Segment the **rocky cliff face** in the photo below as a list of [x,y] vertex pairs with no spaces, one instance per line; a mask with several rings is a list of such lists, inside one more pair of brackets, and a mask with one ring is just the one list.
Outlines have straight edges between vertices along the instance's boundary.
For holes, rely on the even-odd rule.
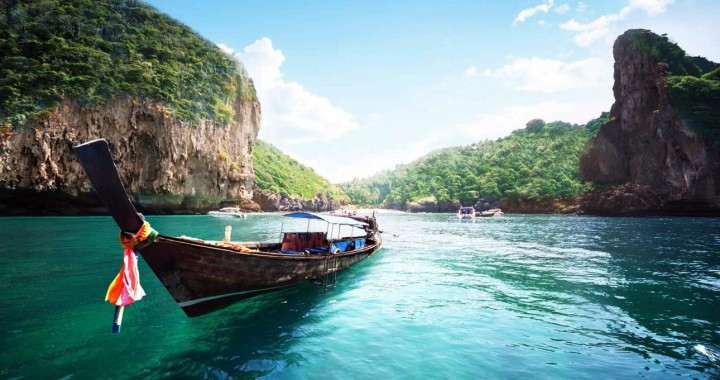
[[65,98],[54,111],[40,121],[0,133],[0,215],[35,214],[69,215],[101,212],[102,208],[72,149],[74,145],[99,138],[108,140],[119,171],[131,198],[141,211],[155,213],[188,213],[203,212],[220,205],[252,199],[254,178],[251,154],[259,129],[260,106],[257,101],[238,100],[234,105],[236,119],[228,125],[217,125],[209,120],[194,126],[179,121],[161,104],[133,99],[111,99],[103,106],[83,106]]
[[584,177],[598,185],[599,190],[586,195],[580,203],[584,213],[607,215],[635,214],[702,215],[720,214],[720,169],[718,152],[686,127],[673,106],[665,84],[665,65],[660,63],[633,43],[628,31],[618,38],[614,46],[614,91],[615,102],[612,107],[610,121],[602,127],[589,144],[580,161],[581,172]]
[[330,198],[323,197],[321,194],[318,194],[312,199],[305,200],[276,194],[267,190],[256,190],[253,195],[253,201],[264,211],[272,212],[279,211],[309,211],[320,212],[340,209],[343,205],[339,202]]
[[577,199],[572,198],[570,199],[546,199],[542,200],[522,199],[502,199],[497,207],[506,213],[531,214],[575,214],[578,212]]
[[404,208],[399,208],[399,209],[407,212],[416,213],[433,213],[452,212],[456,212],[460,206],[459,204],[455,202],[439,201],[439,202],[433,199],[424,199],[426,200],[412,201],[407,203]]

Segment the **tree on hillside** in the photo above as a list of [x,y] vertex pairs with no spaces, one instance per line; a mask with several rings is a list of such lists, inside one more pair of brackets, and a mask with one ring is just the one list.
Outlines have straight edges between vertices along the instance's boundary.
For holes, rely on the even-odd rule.
[[493,141],[482,142],[463,147],[443,149],[403,166],[368,179],[356,180],[341,186],[354,203],[368,205],[384,204],[401,207],[409,202],[433,197],[438,201],[448,201],[469,204],[481,199],[547,199],[570,198],[591,188],[579,175],[578,162],[580,154],[589,140],[596,132],[598,127],[608,120],[605,112],[597,119],[589,121],[586,127],[560,122],[545,123],[542,119],[534,119],[527,123],[526,128],[514,131],[510,136]]
[[538,132],[542,131],[542,130],[545,125],[545,121],[541,119],[531,119],[526,125],[526,130],[537,133]]

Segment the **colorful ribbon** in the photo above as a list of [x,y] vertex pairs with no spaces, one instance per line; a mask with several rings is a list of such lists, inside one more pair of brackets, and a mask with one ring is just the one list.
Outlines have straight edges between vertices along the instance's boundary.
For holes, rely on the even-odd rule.
[[124,248],[123,263],[119,273],[111,283],[106,294],[105,300],[117,306],[127,306],[140,299],[146,294],[140,284],[137,262],[137,255],[134,250],[139,244],[149,239],[152,240],[158,235],[157,231],[151,228],[149,222],[144,222],[143,226],[136,234],[131,237],[125,237],[121,231],[120,236],[121,246]]

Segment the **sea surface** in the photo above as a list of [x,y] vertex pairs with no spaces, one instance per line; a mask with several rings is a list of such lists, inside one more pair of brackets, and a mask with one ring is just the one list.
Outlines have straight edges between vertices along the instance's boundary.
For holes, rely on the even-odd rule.
[[[336,288],[326,290],[312,283],[249,300],[203,317],[187,318],[141,259],[140,276],[148,296],[125,309],[121,334],[110,334],[114,307],[103,301],[107,286],[117,273],[123,260],[115,225],[110,217],[0,218],[0,379],[124,379],[128,378],[283,379],[629,379],[720,378],[720,324],[720,218],[615,218],[509,215],[461,223],[451,214],[380,213],[377,218],[384,233],[384,248],[364,262],[338,274]],[[233,226],[233,240],[266,241],[278,238],[281,218],[278,214],[255,214],[244,220],[224,220],[203,216],[148,216],[154,228],[167,235],[222,239],[225,224]]]

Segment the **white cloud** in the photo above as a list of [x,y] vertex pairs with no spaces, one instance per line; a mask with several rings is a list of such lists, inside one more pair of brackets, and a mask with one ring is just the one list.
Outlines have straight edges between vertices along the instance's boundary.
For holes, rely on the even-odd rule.
[[565,4],[562,4],[556,8],[555,7],[555,12],[560,13],[558,14],[563,14],[567,13],[570,9],[569,5],[567,3],[563,3]]
[[641,10],[648,14],[652,16],[664,13],[667,9],[675,0],[630,0],[629,5],[632,8]]
[[233,53],[233,49],[224,44],[221,43],[217,45],[222,51],[229,55],[232,55]]
[[525,21],[539,12],[543,12],[546,13],[552,8],[554,0],[547,0],[542,4],[534,7],[521,10],[513,22],[513,26],[517,24]]
[[583,13],[587,10],[588,6],[586,3],[582,2],[578,2],[578,4],[576,10],[577,13]]
[[508,85],[519,90],[549,93],[555,93],[584,88],[595,87],[608,87],[612,80],[612,64],[600,58],[591,58],[572,62],[534,57],[529,59],[525,58],[516,59],[510,64],[497,69],[489,69],[484,71],[485,76],[502,80]]
[[525,128],[527,122],[533,119],[540,118],[547,122],[562,121],[578,124],[583,124],[600,115],[601,111],[608,111],[613,97],[593,97],[592,100],[580,100],[571,102],[559,101],[548,101],[526,106],[510,106],[491,114],[483,114],[472,121],[454,126],[456,131],[467,136],[469,141],[474,141],[497,138],[506,136],[515,130]]
[[624,19],[632,11],[632,7],[626,6],[617,14],[609,14],[601,16],[591,22],[584,24],[579,23],[574,19],[560,25],[560,28],[565,30],[578,32],[574,38],[575,43],[582,47],[586,47],[599,40],[611,37],[610,27],[617,22]]
[[280,69],[281,66],[286,59],[281,50],[273,49],[272,42],[269,38],[265,37],[247,46],[240,52],[234,53],[234,57],[243,63],[253,79],[256,89],[260,92],[267,92],[280,84],[284,83]]
[[280,145],[334,140],[350,132],[358,127],[351,115],[341,108],[334,105],[329,99],[310,93],[299,82],[285,82],[281,69],[285,57],[281,50],[273,48],[271,39],[265,37],[233,54],[233,50],[222,44],[217,45],[223,50],[231,54],[244,65],[253,81],[262,107],[262,122],[261,137]]
[[476,76],[477,74],[476,66],[472,65],[466,69],[464,73],[464,76],[469,77]]
[[[630,14],[637,10],[641,11],[650,16],[654,16],[665,12],[674,0],[630,0],[627,6],[623,7],[618,13],[603,15],[592,21],[584,24],[573,19],[560,25],[561,29],[575,32],[574,41],[578,46],[587,47],[600,40],[610,41],[618,33],[613,29],[619,22],[627,19]],[[580,4],[577,9],[580,11]]]

